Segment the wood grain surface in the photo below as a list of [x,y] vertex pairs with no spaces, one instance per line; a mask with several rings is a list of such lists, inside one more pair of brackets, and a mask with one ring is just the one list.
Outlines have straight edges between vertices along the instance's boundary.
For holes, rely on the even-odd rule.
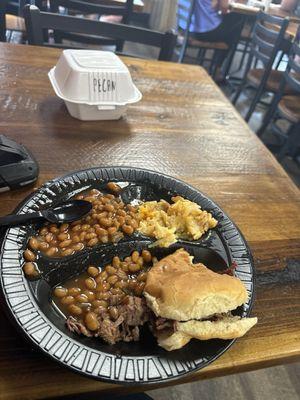
[[[299,269],[294,268],[290,260],[300,260],[300,192],[281,167],[243,120],[203,69],[197,66],[123,58],[129,67],[134,81],[143,94],[142,101],[129,107],[126,117],[118,121],[84,122],[73,119],[68,113],[63,102],[55,96],[47,76],[48,71],[57,62],[60,50],[0,43],[0,132],[29,147],[40,163],[40,174],[37,186],[49,179],[77,169],[103,165],[124,165],[148,168],[177,177],[193,185],[215,200],[235,222],[244,234],[252,250],[257,270],[257,294],[253,314],[258,316],[259,323],[218,360],[206,368],[177,382],[179,383],[255,369],[299,359],[300,350],[300,306]],[[108,393],[124,393],[132,391],[142,391],[141,387],[124,387],[97,382],[70,372],[31,348],[14,329],[1,308],[0,319],[0,399],[35,399],[65,396],[72,398],[77,394]],[[16,206],[33,188],[0,194],[0,215],[12,212]]]
[[[238,0],[236,1],[232,1],[229,6],[231,10],[231,11],[238,12],[242,14],[253,15],[257,14],[259,12],[259,8],[257,7],[250,6],[247,4],[249,0]],[[270,4],[270,6],[267,12],[268,14],[284,18],[289,17],[291,21],[299,21],[300,19],[294,12],[290,11],[283,10],[278,4]]]
[[[290,21],[286,32],[291,38],[291,39],[295,38],[300,21],[299,17],[293,13],[281,9],[279,5],[271,4],[268,13],[271,15],[282,17],[282,18],[289,17]],[[248,2],[245,0],[239,0],[230,4],[230,11],[244,15],[256,15],[260,10],[256,7],[245,6]]]

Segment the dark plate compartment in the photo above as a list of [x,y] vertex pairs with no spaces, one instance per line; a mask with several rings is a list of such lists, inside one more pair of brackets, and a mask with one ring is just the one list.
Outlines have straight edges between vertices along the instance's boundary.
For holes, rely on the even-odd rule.
[[[91,264],[100,266],[104,266],[111,262],[112,258],[116,255],[123,258],[131,254],[133,250],[138,250],[149,249],[149,245],[152,241],[130,241],[108,246],[104,249],[99,249],[86,254],[78,259],[74,257],[73,261],[68,261],[64,265],[51,270],[45,277],[46,278],[30,282],[30,287],[42,312],[48,317],[50,321],[68,336],[74,338],[80,343],[85,344],[92,348],[117,355],[137,356],[144,357],[150,355],[158,355],[166,352],[157,346],[156,341],[146,327],[143,330],[140,342],[126,343],[124,342],[111,346],[98,339],[75,335],[71,333],[66,329],[64,317],[52,301],[52,294],[53,288],[74,276],[78,275],[86,270],[87,266]],[[172,253],[176,250],[183,247],[192,255],[194,255],[194,262],[201,262],[217,272],[226,269],[226,262],[216,253],[212,250],[194,245],[188,245],[179,243],[167,249],[160,249],[156,248],[150,249],[153,255],[160,259]],[[190,352],[185,349],[177,351],[177,357],[185,359]],[[238,311],[238,315],[242,313],[242,308]],[[203,351],[199,348],[200,354]]]
[[[120,383],[145,383],[157,382],[176,378],[186,373],[203,367],[223,353],[234,341],[211,340],[204,342],[193,340],[182,349],[170,353],[158,347],[155,340],[147,328],[143,329],[140,342],[134,343],[120,343],[110,346],[97,339],[78,336],[67,331],[64,318],[51,300],[51,292],[55,286],[84,271],[89,264],[105,265],[110,262],[114,255],[126,257],[134,250],[141,250],[148,247],[154,241],[137,234],[125,238],[117,244],[100,245],[80,252],[72,256],[56,259],[50,259],[41,255],[38,262],[41,273],[41,280],[29,281],[24,278],[21,268],[23,260],[22,254],[25,248],[29,237],[38,230],[37,224],[25,227],[13,228],[8,231],[2,246],[1,263],[1,277],[3,292],[12,316],[27,337],[42,350],[65,365],[88,376]],[[253,300],[253,268],[251,254],[240,232],[216,204],[195,189],[173,178],[145,170],[122,167],[98,168],[85,171],[80,171],[47,183],[22,203],[18,212],[35,211],[64,201],[83,191],[94,188],[104,191],[107,182],[112,181],[120,183],[123,188],[121,195],[124,203],[164,199],[169,201],[173,195],[180,195],[201,205],[203,209],[210,211],[218,221],[218,226],[196,242],[181,241],[167,249],[152,248],[151,252],[159,259],[183,246],[194,258],[194,262],[201,262],[216,271],[224,269],[234,261],[238,264],[236,274],[246,285],[249,295],[249,302],[235,311],[237,315],[245,316],[249,314]]]

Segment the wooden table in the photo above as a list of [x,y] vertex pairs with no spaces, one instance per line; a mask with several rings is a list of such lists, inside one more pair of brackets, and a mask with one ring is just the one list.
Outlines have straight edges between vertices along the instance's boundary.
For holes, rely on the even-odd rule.
[[[278,163],[247,125],[207,74],[201,67],[125,58],[135,82],[143,94],[142,102],[130,106],[126,117],[118,121],[96,122],[81,122],[69,116],[63,102],[55,96],[47,77],[48,70],[57,62],[60,50],[18,45],[0,44],[0,132],[29,147],[41,165],[38,186],[49,179],[77,169],[100,165],[128,165],[153,169],[179,178],[193,185],[211,197],[223,208],[242,230],[252,250],[257,270],[257,296],[253,312],[259,319],[258,325],[221,357],[205,369],[176,382],[180,383],[245,371],[298,360],[300,352],[300,307],[299,268],[287,263],[291,259],[300,260],[300,200],[299,191]],[[84,394],[91,400],[95,393],[121,393],[140,391],[141,387],[123,387],[94,381],[68,371],[31,348],[14,329],[1,311],[0,318],[0,399],[36,399],[67,395]],[[0,195],[0,215],[10,213],[32,189],[29,188]]]
[[[260,8],[251,6],[247,6],[248,0],[238,0],[236,1],[231,1],[230,4],[230,9],[235,12],[242,13],[240,14],[254,15],[258,13]],[[299,17],[294,14],[293,12],[289,12],[284,10],[279,6],[281,5],[274,4],[270,4],[270,6],[267,12],[268,14],[284,18],[288,17],[293,21],[299,21]]]
[[[279,5],[271,4],[268,13],[272,15],[282,17],[282,18],[289,17],[290,21],[286,32],[292,39],[295,38],[300,21],[300,18],[291,12],[288,12],[281,9]],[[255,16],[259,12],[259,8],[246,6],[248,0],[241,0],[235,1],[230,3],[230,11],[238,13],[242,15],[249,16]]]

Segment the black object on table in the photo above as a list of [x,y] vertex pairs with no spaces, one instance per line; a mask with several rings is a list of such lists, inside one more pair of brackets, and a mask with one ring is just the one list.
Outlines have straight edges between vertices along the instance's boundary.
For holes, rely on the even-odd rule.
[[19,144],[3,135],[0,135],[0,193],[6,191],[23,187],[35,182],[38,176],[39,170],[37,162],[31,153],[23,145]]

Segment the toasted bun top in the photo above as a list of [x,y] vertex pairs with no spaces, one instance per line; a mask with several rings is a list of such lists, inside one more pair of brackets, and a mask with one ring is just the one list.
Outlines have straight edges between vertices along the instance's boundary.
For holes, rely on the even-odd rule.
[[219,274],[214,272],[207,268],[202,264],[193,264],[191,256],[183,249],[179,249],[174,253],[162,259],[151,268],[147,275],[147,279],[144,292],[148,305],[156,315],[164,318],[173,319],[179,321],[186,321],[192,319],[201,319],[206,318],[216,313],[225,313],[234,309],[241,305],[247,301],[247,294],[246,289],[239,279],[225,274]]

